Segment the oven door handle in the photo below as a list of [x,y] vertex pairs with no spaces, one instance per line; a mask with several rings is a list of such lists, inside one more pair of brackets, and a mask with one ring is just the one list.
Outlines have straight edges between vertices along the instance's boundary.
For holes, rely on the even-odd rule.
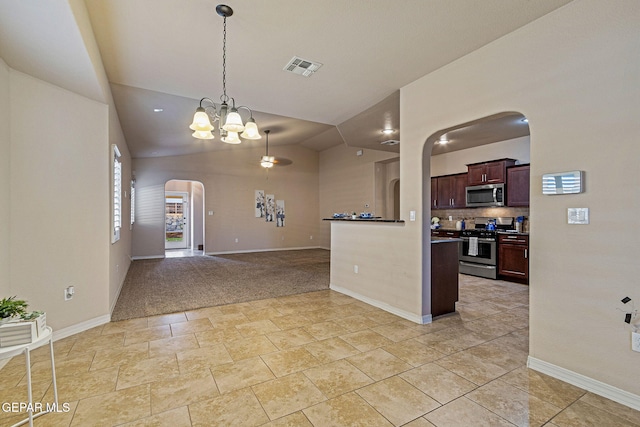
[[496,267],[495,265],[484,265],[480,264],[470,263],[464,261],[460,261],[460,265],[468,266],[476,268],[493,269],[497,268]]
[[[483,242],[492,243],[496,242],[496,240],[491,238],[478,238],[478,242]],[[462,240],[467,241],[469,240],[469,237],[461,237]]]

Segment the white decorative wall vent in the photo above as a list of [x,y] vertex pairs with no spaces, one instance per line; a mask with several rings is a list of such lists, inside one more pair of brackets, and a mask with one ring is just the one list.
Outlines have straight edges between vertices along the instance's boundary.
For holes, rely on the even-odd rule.
[[309,77],[317,71],[323,64],[298,57],[294,56],[289,62],[283,69],[283,70],[306,77]]

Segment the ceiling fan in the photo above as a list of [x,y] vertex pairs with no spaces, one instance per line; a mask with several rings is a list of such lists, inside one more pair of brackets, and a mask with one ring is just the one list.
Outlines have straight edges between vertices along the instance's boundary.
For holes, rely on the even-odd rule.
[[271,156],[269,154],[268,146],[270,130],[265,130],[266,138],[266,150],[265,155],[261,157],[260,164],[262,167],[267,169],[271,168],[275,165],[280,166],[286,166],[292,164],[292,160],[284,158]]

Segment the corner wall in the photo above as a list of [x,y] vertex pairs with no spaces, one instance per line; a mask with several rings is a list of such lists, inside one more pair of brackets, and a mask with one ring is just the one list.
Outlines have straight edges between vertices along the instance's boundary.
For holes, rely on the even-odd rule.
[[[14,70],[10,70],[10,146],[7,154],[10,158],[10,203],[11,231],[9,236],[10,282],[10,293],[28,301],[32,309],[47,311],[47,322],[56,330],[73,327],[97,318],[108,320],[109,310],[109,274],[108,267],[110,234],[108,112],[106,105],[88,99]],[[75,286],[76,294],[72,300],[64,302],[63,291],[69,285]],[[38,124],[34,129],[34,115]]]
[[[385,216],[385,212],[377,204],[382,198],[376,194],[376,162],[397,158],[398,154],[389,152],[363,149],[363,156],[357,156],[357,152],[362,149],[351,147],[342,144],[320,152],[320,174],[319,179],[320,219],[332,217],[334,213],[355,212],[360,213],[364,211],[374,212],[379,216]],[[318,242],[322,247],[331,248],[331,227],[329,222],[325,221],[320,224],[320,238]],[[369,204],[370,208],[366,208],[365,204]]]

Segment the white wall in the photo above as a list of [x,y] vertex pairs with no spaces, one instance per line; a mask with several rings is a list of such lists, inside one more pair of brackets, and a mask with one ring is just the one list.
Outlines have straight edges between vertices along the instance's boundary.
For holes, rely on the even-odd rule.
[[[203,183],[205,191],[205,212],[213,211],[215,215],[205,215],[205,248],[207,253],[312,247],[317,247],[318,223],[318,153],[302,147],[278,147],[278,155],[293,160],[290,166],[277,166],[267,172],[258,162],[262,154],[261,149],[238,149],[210,152],[194,155],[135,159],[134,166],[136,175],[137,197],[136,224],[134,228],[133,257],[164,257],[164,185],[170,179],[195,180]],[[275,221],[267,224],[263,218],[254,218],[254,190],[261,190],[285,201],[286,217],[286,227],[277,228]]]
[[[4,153],[0,157],[0,200],[6,202],[10,200],[11,191],[10,182],[10,116],[9,89],[10,89],[9,68],[4,61],[0,58],[0,153]],[[0,210],[0,236],[4,236],[0,241],[0,299],[9,296],[10,288],[10,243],[11,219],[10,215],[11,209],[4,208]]]
[[[48,323],[56,329],[70,327],[109,314],[109,275],[110,207],[108,123],[108,106],[88,99],[16,71],[10,69],[10,150],[10,202],[11,232],[9,237],[11,270],[10,274],[11,294],[27,300],[32,309],[46,310]],[[75,285],[76,294],[72,300],[64,302],[63,289],[70,285]]]

